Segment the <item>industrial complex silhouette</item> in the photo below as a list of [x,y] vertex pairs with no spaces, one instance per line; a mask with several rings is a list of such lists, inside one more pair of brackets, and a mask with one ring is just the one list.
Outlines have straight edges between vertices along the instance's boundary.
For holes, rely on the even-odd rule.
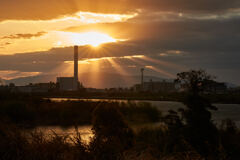
[[74,91],[78,90],[79,83],[78,78],[78,46],[74,46],[74,77],[57,77],[57,82],[59,85],[59,89],[63,91]]

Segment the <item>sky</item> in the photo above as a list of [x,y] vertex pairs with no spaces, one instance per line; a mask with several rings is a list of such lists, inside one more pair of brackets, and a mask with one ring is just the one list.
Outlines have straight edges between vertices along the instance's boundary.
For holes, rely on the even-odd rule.
[[[204,69],[209,73],[216,76],[218,81],[232,83],[240,85],[239,63],[240,55],[239,53],[240,49],[240,0],[200,0],[196,1],[188,0],[93,0],[30,0],[0,0],[0,79],[10,80],[15,78],[41,76],[48,77],[53,77],[49,79],[55,81],[55,76],[73,76],[73,45],[79,45],[79,75],[87,73],[94,81],[98,81],[98,76],[105,75],[102,73],[109,73],[120,74],[126,76],[139,75],[141,68],[145,67],[145,74],[148,75],[170,79],[174,78],[178,72],[186,71],[192,69]],[[100,85],[88,84],[93,87],[105,87]]]

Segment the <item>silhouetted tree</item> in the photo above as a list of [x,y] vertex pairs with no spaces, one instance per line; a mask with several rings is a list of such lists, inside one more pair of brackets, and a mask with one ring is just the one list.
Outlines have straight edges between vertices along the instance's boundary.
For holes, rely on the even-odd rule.
[[203,91],[204,91],[205,87],[209,82],[210,81],[214,79],[215,77],[207,73],[206,72],[206,71],[199,69],[201,70],[191,70],[187,72],[182,72],[177,74],[177,79],[174,81],[182,86],[181,87],[192,94],[198,94]]
[[211,112],[208,110],[216,110],[217,108],[212,105],[209,100],[202,97],[200,93],[204,91],[205,87],[209,81],[213,79],[214,77],[210,75],[203,70],[191,70],[187,72],[178,73],[175,82],[179,83],[183,87],[184,87],[187,92],[188,93],[183,102],[186,106],[186,109],[181,109],[182,116],[186,123],[184,133],[187,140],[196,148],[198,152],[206,156],[210,154],[215,150],[217,146],[218,138],[217,130],[211,119]]
[[9,86],[10,88],[14,88],[15,86],[15,84],[14,83],[10,83]]
[[133,133],[124,120],[123,117],[116,107],[112,106],[111,106],[106,103],[105,105],[102,105],[98,107],[94,110],[93,117],[93,127],[92,129],[95,135],[90,145],[91,150],[94,154],[96,157],[96,159],[111,160],[117,159],[121,154],[124,151],[131,147],[133,143]]

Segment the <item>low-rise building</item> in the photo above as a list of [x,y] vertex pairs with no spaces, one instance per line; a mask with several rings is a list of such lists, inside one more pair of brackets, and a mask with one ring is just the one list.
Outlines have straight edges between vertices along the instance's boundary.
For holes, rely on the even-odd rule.
[[57,77],[57,83],[59,87],[59,90],[62,91],[74,91],[78,90],[78,82],[76,81],[74,77]]
[[134,86],[134,90],[137,91],[152,92],[156,93],[161,92],[174,92],[176,91],[176,87],[174,82],[169,82],[164,80],[162,81],[154,81],[150,80],[149,82],[143,82],[143,84],[137,84]]
[[43,83],[31,84],[24,86],[15,86],[11,88],[11,92],[15,92],[28,93],[46,93],[50,91],[55,89],[56,88],[56,84],[52,82],[48,83]]
[[226,92],[227,91],[227,87],[225,83],[218,82],[210,80],[209,80],[206,85],[204,89],[205,92],[210,93],[221,94]]

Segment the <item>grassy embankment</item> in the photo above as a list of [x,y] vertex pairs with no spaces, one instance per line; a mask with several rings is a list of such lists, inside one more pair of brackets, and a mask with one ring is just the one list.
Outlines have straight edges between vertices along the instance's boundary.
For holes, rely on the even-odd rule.
[[[147,160],[202,160],[206,159],[211,160],[236,160],[240,158],[240,147],[239,143],[240,138],[240,134],[239,130],[235,128],[233,123],[227,120],[217,132],[218,139],[217,146],[212,147],[208,142],[204,142],[205,145],[203,146],[204,152],[199,152],[199,150],[192,145],[185,134],[186,128],[177,123],[173,124],[169,124],[164,128],[160,127],[152,128],[146,128],[142,129],[137,132],[133,132],[126,122],[125,118],[118,108],[106,105],[95,108],[92,115],[93,129],[94,136],[89,144],[86,144],[82,142],[80,134],[76,131],[76,135],[75,137],[56,135],[58,134],[46,135],[40,132],[33,132],[25,131],[13,125],[0,123],[0,159],[9,160],[58,160],[75,160],[79,159],[84,160],[136,160],[140,159]],[[173,114],[171,117],[175,119]]]
[[93,110],[97,107],[111,106],[114,107],[119,108],[120,112],[123,114],[125,119],[131,124],[145,123],[149,123],[158,122],[161,115],[159,111],[154,107],[147,103],[135,103],[127,102],[129,103],[109,102],[102,102],[80,101],[70,101],[54,102],[49,100],[37,99],[30,100],[28,99],[23,99],[21,100],[9,100],[1,101],[0,108],[0,118],[16,124],[28,127],[44,126],[48,126],[55,125],[63,126],[86,125],[91,124]]
[[[172,111],[166,116],[161,116],[157,109],[146,103],[134,104],[136,103],[98,102],[81,101],[77,102],[68,101],[62,102],[52,102],[47,100],[37,99],[17,99],[13,100],[1,100],[0,107],[0,116],[2,121],[0,123],[0,159],[7,160],[38,160],[73,160],[77,159],[88,160],[132,160],[136,159],[157,160],[179,160],[236,160],[240,159],[240,131],[230,119],[223,122],[220,128],[216,128],[211,122],[205,122],[201,115],[209,115],[205,110],[199,110],[200,114],[195,114],[191,108],[183,112],[186,115],[190,115],[190,118],[198,121],[185,121],[176,112]],[[26,130],[19,127],[33,127],[45,125],[58,125],[65,126],[80,125],[82,124],[91,124],[94,135],[89,144],[85,144],[82,140],[80,134],[76,131],[76,136],[51,134],[53,135],[45,135],[40,132]],[[133,124],[151,123],[160,121],[166,125],[152,128],[145,128],[135,131],[129,126]],[[199,124],[191,126],[192,122]],[[200,104],[196,102],[195,107]],[[201,99],[201,102],[206,102]]]

